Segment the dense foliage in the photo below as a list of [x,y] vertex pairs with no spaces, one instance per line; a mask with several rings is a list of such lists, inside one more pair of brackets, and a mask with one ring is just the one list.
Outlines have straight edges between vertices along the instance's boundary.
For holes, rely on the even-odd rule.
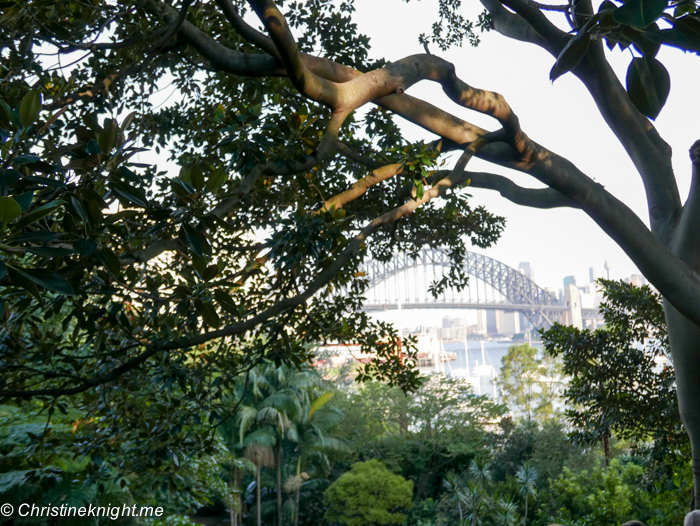
[[[388,470],[414,483],[416,507],[405,518],[416,524],[468,521],[473,525],[621,520],[622,514],[602,512],[591,503],[598,498],[656,526],[676,522],[680,497],[689,487],[687,458],[699,458],[700,253],[696,228],[700,186],[695,180],[686,204],[681,203],[668,148],[649,121],[660,113],[670,88],[669,74],[655,57],[661,44],[698,52],[698,2],[606,1],[596,9],[586,0],[555,7],[519,0],[482,0],[488,11],[475,25],[459,15],[460,1],[440,1],[439,22],[423,40],[443,47],[477,39],[476,25],[543,47],[556,58],[551,79],[571,71],[582,80],[643,178],[650,211],[649,228],[627,207],[570,162],[529,139],[502,95],[473,88],[457,77],[455,66],[428,52],[391,63],[369,60],[368,40],[352,22],[353,2],[278,2],[264,0],[208,2],[18,0],[0,3],[0,392],[4,433],[0,492],[10,501],[29,497],[43,502],[138,498],[183,514],[203,507],[236,522],[320,524],[325,513],[321,491],[357,460],[381,459]],[[465,187],[491,188],[517,203],[540,208],[572,207],[584,210],[621,245],[664,296],[681,412],[695,452],[689,456],[678,444],[679,423],[672,418],[670,369],[652,378],[650,357],[634,345],[661,327],[659,300],[621,309],[611,304],[609,331],[568,335],[577,353],[600,352],[613,366],[577,384],[593,355],[571,369],[576,402],[602,425],[584,434],[616,434],[682,457],[669,473],[653,472],[645,452],[584,474],[563,469],[565,461],[595,453],[567,441],[556,419],[544,425],[501,419],[504,409],[472,394],[467,385],[435,379],[421,386],[410,339],[400,344],[394,327],[373,321],[360,307],[369,283],[360,264],[370,256],[382,262],[398,251],[416,256],[421,247],[445,247],[453,264],[429,289],[434,294],[465,284],[466,243],[487,248],[499,238],[505,220],[472,203]],[[384,380],[353,393],[336,393],[306,369],[316,342],[352,343],[375,357],[355,372],[359,380]],[[403,92],[421,80],[437,81],[451,101],[494,118],[501,126],[491,133]],[[465,171],[476,156],[534,177],[547,188],[527,188],[497,174]],[[623,87],[606,61],[602,42],[636,50]],[[432,142],[406,143],[392,116],[401,115],[436,135]],[[653,418],[636,420],[635,389],[649,396]],[[542,13],[554,7],[569,25],[564,31]],[[247,6],[264,25],[264,34],[245,21]],[[700,177],[700,146],[691,151],[694,179]],[[563,454],[545,462],[540,440]],[[453,169],[442,165],[451,150],[461,154]],[[629,371],[619,351],[645,367]],[[365,402],[364,412],[351,411],[354,401]],[[641,370],[643,387],[629,379]],[[665,341],[660,331],[650,338],[660,345]]]
[[689,444],[678,413],[673,363],[670,354],[667,331],[661,298],[647,286],[639,288],[624,282],[602,280],[604,299],[600,308],[605,321],[605,327],[597,330],[584,330],[558,325],[543,334],[543,342],[547,353],[562,360],[562,368],[569,380],[563,396],[567,404],[566,417],[574,428],[573,439],[585,443],[594,443],[604,440],[612,434],[645,447],[651,447],[658,463],[662,465],[679,461],[687,455]]

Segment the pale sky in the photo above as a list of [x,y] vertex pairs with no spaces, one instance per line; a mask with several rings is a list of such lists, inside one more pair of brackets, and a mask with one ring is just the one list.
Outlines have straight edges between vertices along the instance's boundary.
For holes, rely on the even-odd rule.
[[[548,76],[555,59],[537,46],[513,41],[493,31],[482,34],[482,43],[476,48],[469,46],[442,53],[434,44],[430,51],[454,63],[461,79],[476,87],[501,92],[518,115],[523,129],[530,137],[551,150],[567,158],[633,209],[646,223],[648,218],[641,180],[620,144],[605,124],[585,88],[572,74],[566,74],[552,84]],[[486,205],[490,211],[507,217],[507,225],[500,241],[491,249],[474,249],[516,268],[521,261],[529,261],[535,269],[535,281],[541,286],[561,288],[564,275],[575,275],[579,284],[588,283],[588,267],[595,267],[599,277],[604,275],[604,260],[611,262],[611,278],[624,278],[638,271],[626,255],[580,210],[539,210],[516,206],[492,191],[472,189],[473,203]],[[689,147],[700,137],[700,105],[696,102],[700,83],[700,57],[663,47],[658,57],[671,73],[672,85],[669,100],[656,122],[660,134],[672,146],[681,195],[684,201],[689,187],[691,165],[688,154]],[[395,60],[424,51],[417,38],[421,32],[428,33],[437,13],[437,1],[427,0],[406,4],[404,0],[356,0],[357,13],[354,18],[362,32],[371,37],[372,56]],[[407,90],[410,94],[423,98],[463,118],[488,129],[495,129],[495,123],[489,118],[464,109],[449,101],[437,84],[424,82]],[[527,175],[502,169],[475,159],[468,168],[506,174],[522,186],[541,186]],[[608,55],[623,84],[631,53],[617,51]],[[405,133],[408,139],[431,139],[430,134],[409,123],[405,123]],[[474,20],[482,9],[477,0],[467,0],[463,9],[465,15]]]

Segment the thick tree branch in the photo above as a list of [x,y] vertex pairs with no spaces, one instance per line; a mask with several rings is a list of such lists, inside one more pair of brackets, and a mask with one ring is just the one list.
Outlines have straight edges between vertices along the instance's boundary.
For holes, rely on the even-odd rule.
[[571,37],[565,32],[556,27],[539,9],[525,0],[503,0],[502,4],[511,9],[520,16],[544,39],[545,43],[543,47],[556,57]]
[[696,141],[690,149],[690,156],[692,164],[692,178],[689,194],[683,208],[683,213],[671,246],[675,254],[697,271],[700,271],[700,233],[698,229],[700,222],[700,141]]
[[545,49],[547,48],[547,44],[544,38],[535,30],[519,15],[515,14],[504,8],[499,0],[481,0],[481,2],[488,11],[492,21],[492,27],[499,33],[505,36],[519,41],[531,43]]
[[258,31],[245,22],[238,11],[237,7],[229,0],[215,0],[225,16],[236,32],[249,42],[272,56],[279,60],[280,56],[274,43],[271,38]]
[[339,210],[346,204],[358,198],[366,192],[371,187],[393,177],[402,171],[403,165],[399,163],[395,163],[378,168],[374,170],[368,175],[357,181],[347,190],[325,201],[320,211],[327,211],[334,207]]
[[495,174],[483,172],[467,172],[468,181],[467,184],[472,187],[499,191],[500,195],[516,204],[524,206],[542,209],[547,209],[563,207],[580,208],[578,204],[574,202],[555,190],[550,188],[536,189],[521,187],[506,177]]
[[286,72],[277,59],[270,55],[245,53],[233,50],[217,42],[190,23],[186,21],[180,29],[180,35],[202,55],[206,58],[213,67],[219,70],[223,70],[237,75],[254,76],[286,76]]
[[639,112],[629,99],[625,89],[608,63],[601,42],[592,42],[588,53],[574,72],[587,88],[606,122],[623,146],[634,164],[642,179],[647,195],[649,214],[652,231],[667,242],[672,235],[681,206],[681,202],[671,163],[671,149],[660,137],[651,122]]
[[341,141],[337,141],[336,148],[341,155],[354,161],[368,168],[375,170],[384,166],[384,163],[379,162],[369,158],[355,151],[347,145]]

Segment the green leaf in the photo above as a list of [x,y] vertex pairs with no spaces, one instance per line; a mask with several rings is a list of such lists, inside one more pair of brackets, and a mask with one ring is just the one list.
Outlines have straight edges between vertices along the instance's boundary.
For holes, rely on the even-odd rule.
[[4,276],[6,272],[7,268],[6,264],[2,261],[0,261],[0,278],[1,280]]
[[203,234],[191,226],[186,224],[181,226],[180,235],[184,238],[183,240],[190,248],[195,255],[202,257],[206,254],[207,256],[211,256],[211,247]]
[[10,277],[15,285],[25,289],[31,294],[38,300],[40,304],[43,304],[43,300],[36,286],[35,282],[25,275],[25,273],[11,267],[8,267],[7,270]]
[[31,253],[40,257],[49,258],[70,256],[75,252],[70,249],[66,248],[54,247],[27,247],[26,250]]
[[27,176],[22,179],[39,184],[50,186],[63,189],[68,189],[68,185],[62,182],[55,179],[38,176]]
[[40,286],[57,293],[67,295],[73,295],[74,292],[70,283],[58,274],[54,272],[44,269],[37,268],[35,269],[14,269],[18,274]]
[[98,143],[102,153],[109,154],[112,149],[116,146],[119,134],[119,128],[115,119],[105,119],[104,128],[99,134]]
[[222,168],[218,168],[211,171],[206,181],[206,187],[211,193],[216,193],[222,185],[227,179],[226,172]]
[[112,181],[111,188],[113,192],[123,199],[136,205],[142,208],[148,208],[148,201],[144,192],[140,189],[131,186],[124,182],[118,181]]
[[204,187],[205,181],[204,176],[200,167],[197,165],[192,167],[190,171],[190,180],[193,187],[196,191],[201,192]]
[[40,92],[36,90],[30,90],[25,96],[20,104],[19,111],[19,119],[23,127],[27,128],[32,124],[38,120],[42,105],[42,97]]
[[229,313],[234,315],[238,315],[239,311],[238,307],[228,293],[221,289],[214,290],[214,296],[217,302],[223,309]]
[[613,14],[613,19],[618,23],[640,28],[645,28],[655,21],[661,15],[668,5],[667,0],[628,0],[625,4],[617,9]]
[[550,72],[550,78],[552,82],[565,73],[570,71],[577,66],[588,50],[590,39],[589,34],[582,29],[578,34],[569,41],[559,54],[555,63]]
[[19,219],[13,227],[13,231],[17,231],[39,220],[48,215],[58,206],[66,203],[62,200],[57,200],[40,206],[30,213]]
[[692,51],[696,53],[700,53],[700,18],[693,16],[686,16],[681,18],[668,20],[675,26],[671,29],[665,29],[657,31],[648,31],[643,34],[648,39],[661,44],[665,44],[682,49],[685,51]]
[[16,182],[21,179],[21,174],[17,170],[13,169],[0,169],[0,193],[3,194],[7,192],[8,188]]
[[93,240],[89,239],[81,239],[73,242],[73,247],[75,251],[82,255],[89,255],[96,251],[97,245]]
[[19,203],[12,198],[4,196],[6,197],[0,197],[0,228],[4,228],[5,225],[18,217],[22,214],[22,209]]
[[14,158],[12,162],[14,166],[18,166],[35,163],[40,161],[42,159],[38,156],[34,155],[21,155]]
[[425,193],[425,191],[424,184],[422,180],[420,180],[415,183],[416,193],[416,199],[419,200],[423,198]]
[[202,317],[202,318],[207,325],[213,328],[218,328],[220,325],[220,319],[213,304],[208,302],[204,302],[197,300],[195,304],[197,311]]
[[26,210],[31,203],[33,199],[34,193],[33,191],[29,191],[15,197],[14,198],[20,206],[23,212]]
[[658,116],[666,101],[670,92],[670,77],[668,72],[661,62],[654,58],[646,57],[637,57],[632,60],[628,69],[626,78],[628,95],[631,101],[641,113],[653,120]]
[[71,195],[70,200],[71,206],[80,219],[87,225],[89,222],[87,215],[80,201],[75,197]]
[[19,121],[15,112],[7,105],[8,104],[1,99],[0,100],[0,118],[0,123],[8,127],[11,122],[15,127],[19,128],[21,123]]

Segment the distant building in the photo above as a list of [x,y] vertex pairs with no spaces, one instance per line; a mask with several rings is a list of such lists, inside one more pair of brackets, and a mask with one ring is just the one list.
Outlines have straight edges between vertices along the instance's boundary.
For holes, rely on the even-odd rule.
[[582,307],[580,293],[578,288],[574,284],[570,284],[564,288],[564,306],[568,307],[568,309],[564,314],[563,324],[572,326],[583,330]]
[[518,270],[528,278],[533,281],[535,281],[534,276],[534,270],[529,262],[520,262],[518,266]]
[[487,326],[488,334],[494,336],[511,336],[521,332],[519,312],[507,312],[500,310],[487,310]]
[[596,273],[595,268],[591,267],[590,269],[589,267],[589,283],[591,283],[595,282],[597,278],[597,274]]
[[576,280],[574,275],[565,277],[563,283],[565,292],[569,285],[573,285],[576,286]]
[[637,287],[641,287],[645,285],[647,283],[645,277],[639,274],[633,274],[625,280],[628,283],[632,285]]

